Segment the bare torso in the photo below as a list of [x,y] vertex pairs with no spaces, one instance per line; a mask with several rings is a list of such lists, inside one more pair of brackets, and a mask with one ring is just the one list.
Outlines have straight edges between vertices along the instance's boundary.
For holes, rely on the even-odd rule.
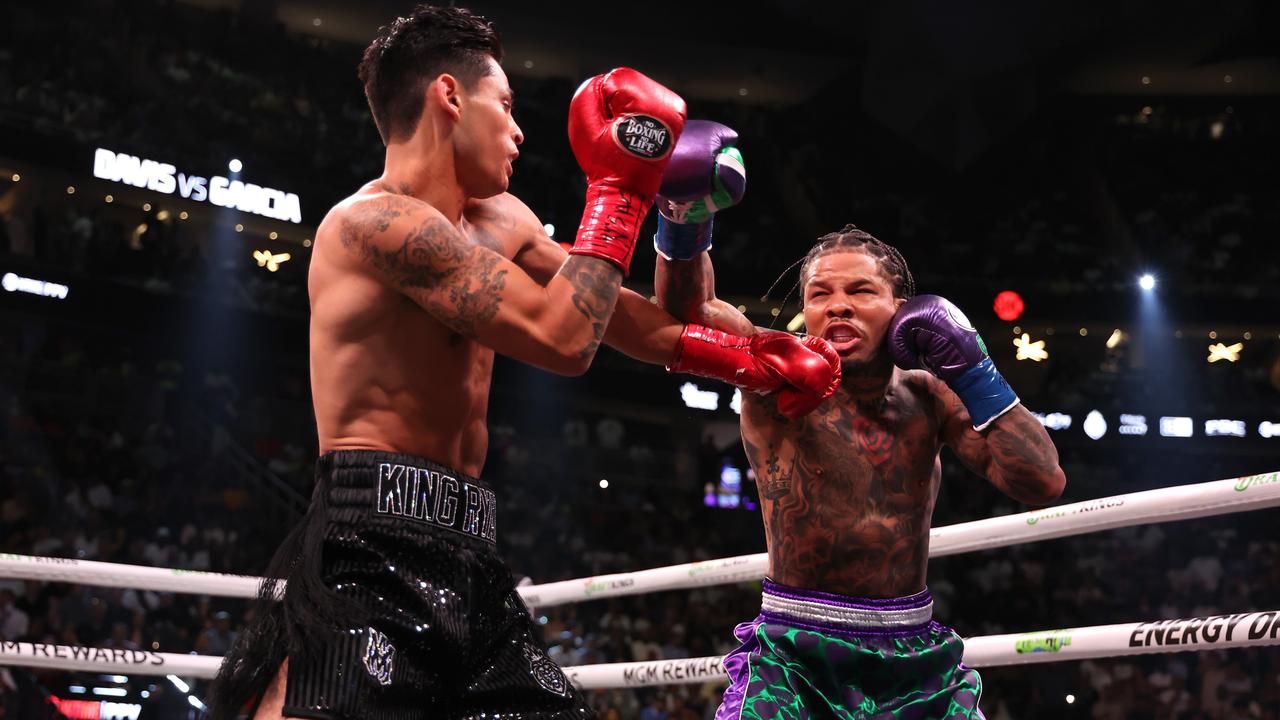
[[743,441],[756,476],[761,497],[772,580],[788,585],[862,597],[897,597],[918,592],[925,587],[930,521],[940,482],[939,423],[928,381],[918,372],[894,371],[887,393],[879,400],[854,399],[843,387],[813,413],[794,422],[777,415],[769,398],[752,398],[743,404],[742,423]]
[[[447,328],[402,293],[380,281],[362,266],[363,258],[349,250],[351,226],[343,222],[351,202],[386,192],[378,183],[371,183],[330,212],[317,231],[309,272],[311,381],[320,452],[348,449],[378,449],[418,455],[477,477],[481,472],[488,442],[486,419],[494,351]],[[512,259],[521,246],[504,205],[519,202],[506,195],[467,204],[460,229],[467,238]]]

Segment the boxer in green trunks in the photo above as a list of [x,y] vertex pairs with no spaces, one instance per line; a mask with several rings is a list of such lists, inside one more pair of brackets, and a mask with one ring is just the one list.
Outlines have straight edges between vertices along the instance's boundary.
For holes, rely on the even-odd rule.
[[[760,617],[736,629],[741,646],[724,660],[731,680],[716,720],[744,718],[977,718],[981,677],[962,663],[963,643],[957,633],[934,621],[926,580],[931,515],[941,480],[940,448],[947,444],[967,467],[1016,500],[1035,506],[1059,497],[1066,483],[1052,440],[996,370],[979,335],[956,306],[938,296],[916,296],[914,280],[900,252],[852,225],[821,238],[801,262],[800,287],[806,334],[825,339],[839,356],[843,379],[837,393],[798,419],[775,398],[744,394],[741,421],[742,438],[759,487],[769,558]],[[716,202],[724,151],[738,138],[731,129],[715,123],[715,130],[685,131],[662,183],[656,286],[660,305],[677,316],[745,336],[757,331],[740,312],[714,296],[709,209],[724,208]]]

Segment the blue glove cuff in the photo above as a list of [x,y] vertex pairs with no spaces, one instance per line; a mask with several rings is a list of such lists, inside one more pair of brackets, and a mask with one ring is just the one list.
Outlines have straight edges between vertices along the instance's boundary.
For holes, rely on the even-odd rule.
[[996,419],[1016,406],[1020,401],[1016,394],[996,368],[992,360],[988,357],[949,384],[969,412],[975,430],[982,431]]
[[673,222],[659,214],[657,231],[654,241],[655,250],[667,260],[689,260],[695,258],[700,253],[710,249],[712,245],[713,218],[701,223],[691,224],[682,224]]

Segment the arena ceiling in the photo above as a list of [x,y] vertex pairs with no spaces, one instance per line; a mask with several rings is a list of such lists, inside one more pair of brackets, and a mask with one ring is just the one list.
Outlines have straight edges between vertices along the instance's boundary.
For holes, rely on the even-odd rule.
[[[951,0],[881,0],[874,2],[799,0],[743,0],[733,3],[690,0],[649,0],[643,3],[604,3],[570,0],[549,3],[473,0],[469,7],[493,20],[503,35],[509,73],[580,79],[622,64],[637,67],[688,98],[781,106],[804,105],[805,113],[829,109],[838,128],[843,113],[864,113],[946,169],[966,168],[998,142],[1035,118],[1052,98],[1068,95],[1144,98],[1280,96],[1280,45],[1273,37],[1280,24],[1280,3],[1258,0],[1171,3],[1161,0],[1085,4],[1074,0],[955,2]],[[364,46],[382,24],[413,7],[413,0],[183,0],[200,6],[239,7],[243,15],[283,23],[294,31]]]
[[[582,77],[616,65],[633,64],[692,97],[731,99],[747,103],[796,104],[832,83],[850,82],[866,96],[918,94],[918,106],[936,105],[935,96],[1003,88],[1013,92],[1152,95],[1233,95],[1280,94],[1280,44],[1273,40],[1280,23],[1280,4],[1259,0],[1169,3],[1158,0],[1088,4],[1070,0],[957,3],[946,0],[897,0],[878,2],[821,2],[817,0],[747,0],[732,3],[689,0],[649,0],[643,3],[601,3],[582,0],[536,3],[507,0],[475,0],[466,5],[494,20],[505,38],[509,69],[522,74]],[[277,18],[296,32],[364,45],[380,25],[413,6],[411,0],[184,0],[204,6],[236,7],[263,18]]]

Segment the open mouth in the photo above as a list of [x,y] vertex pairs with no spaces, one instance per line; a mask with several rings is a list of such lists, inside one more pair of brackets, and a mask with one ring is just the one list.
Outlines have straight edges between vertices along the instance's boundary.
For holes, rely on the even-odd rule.
[[824,331],[823,336],[837,353],[843,354],[853,351],[862,341],[861,336],[853,326],[841,322],[830,326]]

